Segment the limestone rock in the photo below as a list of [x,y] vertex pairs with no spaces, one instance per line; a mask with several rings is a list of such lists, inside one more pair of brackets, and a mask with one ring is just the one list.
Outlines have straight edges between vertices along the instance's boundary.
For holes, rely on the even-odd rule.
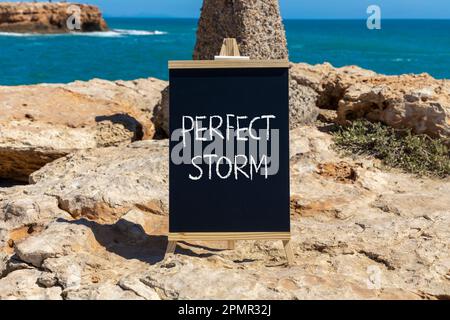
[[208,261],[199,266],[196,260],[177,257],[174,263],[168,261],[161,265],[156,266],[145,276],[140,280],[144,283],[153,288],[166,299],[174,299],[179,300],[190,299],[210,299],[214,300],[245,299],[251,300],[257,297],[262,300],[267,299],[289,299],[290,295],[288,293],[272,288],[261,280],[261,276],[247,270],[238,271],[226,268],[217,268]]
[[8,263],[9,258],[8,254],[4,253],[5,252],[0,252],[0,279],[6,274],[7,268],[7,261]]
[[170,110],[169,106],[170,102],[170,88],[168,85],[162,92],[162,96],[160,104],[156,106],[154,113],[154,118],[153,120],[156,127],[159,132],[157,131],[159,135],[166,138],[170,136],[169,122]]
[[[248,56],[252,59],[260,60],[281,59],[289,59],[284,27],[280,12],[278,0],[265,0],[257,1],[237,0],[233,1],[223,0],[204,0],[197,32],[197,40],[193,56],[193,60],[213,60],[215,56],[219,54],[224,38],[236,38],[242,56]],[[315,102],[315,94],[312,90],[296,85],[291,79],[290,88],[290,102],[291,120],[290,124],[291,130],[303,124],[312,123],[317,118],[318,112]],[[163,99],[162,109],[158,112],[160,125],[168,136],[168,92],[167,98]]]
[[135,292],[138,296],[142,297],[147,300],[161,300],[155,289],[152,288],[143,283],[140,279],[137,278],[137,276],[129,276],[119,281],[119,286],[125,290],[129,290]]
[[291,79],[289,91],[290,100],[289,117],[290,129],[294,129],[306,124],[312,123],[316,120],[320,110],[316,107],[317,93],[312,89],[308,87],[297,84],[295,80]]
[[99,285],[95,285],[83,287],[82,289],[75,291],[67,291],[63,293],[65,299],[68,300],[144,300],[143,298],[138,296],[132,291],[128,290],[124,290],[117,285],[109,284],[101,284]]
[[144,230],[151,228],[155,228],[152,220],[152,225],[146,225],[148,221],[148,215],[144,212],[140,210],[136,209],[132,209],[123,216],[120,219],[115,225],[120,232],[125,235],[129,238],[134,240],[137,242],[141,242],[146,240],[147,236]]
[[20,259],[37,267],[40,267],[45,259],[52,258],[65,255],[76,250],[86,250],[90,246],[95,245],[96,241],[94,241],[93,236],[90,229],[85,226],[78,227],[76,226],[71,226],[69,222],[65,223],[59,222],[52,222],[39,236],[31,237],[18,244],[15,249],[17,254]]
[[45,272],[43,272],[40,276],[37,281],[38,284],[46,288],[49,288],[54,287],[58,284],[58,280],[53,274]]
[[420,75],[384,76],[379,76],[351,84],[340,101],[338,107],[339,120],[344,123],[348,120],[364,117],[372,121],[379,121],[398,129],[410,128],[416,134],[426,134],[432,137],[450,138],[450,82],[437,80],[426,74]]
[[10,229],[18,229],[25,226],[35,226],[39,223],[46,224],[56,217],[62,217],[65,215],[63,211],[58,208],[58,203],[56,198],[44,195],[28,195],[23,190],[23,188],[19,188],[16,192],[4,192],[0,191],[0,195],[6,195],[5,199],[0,200],[0,216],[2,219],[0,226],[6,226]]
[[160,103],[162,90],[167,84],[163,81],[149,78],[132,81],[115,81],[93,80],[86,82],[78,81],[70,84],[0,87],[0,178],[6,178],[27,181],[30,174],[50,162],[76,150],[124,144],[137,140],[152,138],[156,132],[152,120],[154,108]]
[[76,5],[79,9],[80,26],[81,30],[74,30],[83,32],[102,31],[108,30],[107,25],[98,7],[90,5],[66,3],[7,3],[0,3],[0,31],[5,32],[28,33],[64,33],[72,31],[67,26],[67,21],[75,11],[70,9],[70,5]]
[[0,189],[0,252],[3,248],[9,253],[13,251],[15,244],[28,237],[41,231],[49,223],[57,218],[72,218],[69,214],[58,207],[58,202],[56,198],[44,195],[41,190],[37,190],[35,194],[30,190],[21,186],[12,188]]
[[236,38],[239,44],[241,55],[248,56],[252,59],[288,59],[287,45],[284,28],[280,13],[279,5],[277,0],[263,0],[257,1],[237,0],[233,1],[223,0],[204,0],[200,19],[197,32],[197,41],[193,56],[194,60],[212,60],[220,51],[224,38]]
[[60,287],[44,288],[38,285],[37,280],[41,274],[41,272],[32,268],[31,270],[20,270],[12,272],[6,277],[0,280],[0,300],[62,300],[61,295],[62,291]]
[[341,68],[335,68],[329,64],[325,64],[313,66],[301,63],[291,65],[291,76],[299,86],[305,86],[314,90],[317,94],[316,105],[321,108],[338,110],[338,120],[341,124],[345,124],[352,120],[359,118],[365,118],[371,121],[379,121],[398,129],[409,129],[418,134],[426,134],[432,137],[450,138],[450,80],[437,80],[426,74],[416,75],[384,76],[355,66],[349,66]]
[[131,109],[130,115],[135,116],[137,121],[141,122],[143,139],[151,139],[155,133],[155,126],[152,122],[154,109],[161,103],[163,89],[167,86],[167,82],[154,78],[139,79],[128,81],[119,80],[117,81],[110,81],[98,79],[94,79],[87,82],[77,81],[68,84],[66,88],[72,92],[87,96],[93,99],[106,100],[123,106],[125,113],[128,109]]
[[[15,255],[32,268],[12,271],[0,280],[0,297],[26,298],[33,296],[60,299],[202,299],[444,299],[450,296],[449,272],[450,266],[449,240],[450,202],[450,179],[419,178],[393,170],[381,170],[371,159],[342,157],[332,149],[332,137],[321,128],[306,126],[292,130],[290,148],[292,241],[294,252],[294,265],[287,268],[281,241],[239,241],[235,250],[224,250],[225,242],[180,243],[175,254],[163,260],[167,242],[167,211],[150,210],[143,204],[156,199],[167,204],[167,141],[138,141],[130,146],[82,151],[52,163],[33,175],[34,185],[13,188],[2,195],[4,202],[20,193],[25,200],[29,197],[38,202],[38,194],[68,200],[71,218],[59,219],[52,215],[44,230],[35,232],[14,244]],[[108,216],[109,210],[91,209],[92,221],[75,214],[80,203],[89,208],[95,202],[116,204],[124,213]],[[32,217],[24,205],[22,210],[16,210],[15,225],[20,225],[20,216],[27,222]],[[12,287],[19,280],[21,291]],[[49,202],[46,210],[53,210]],[[29,265],[39,266],[39,271]]]
[[33,190],[42,190],[46,194],[57,199],[60,208],[70,213],[75,219],[82,216],[106,222],[115,222],[122,216],[132,209],[137,208],[158,215],[167,215],[168,209],[168,141],[147,140],[134,143],[128,146],[101,148],[75,153],[51,163],[32,175],[30,179],[34,186]]

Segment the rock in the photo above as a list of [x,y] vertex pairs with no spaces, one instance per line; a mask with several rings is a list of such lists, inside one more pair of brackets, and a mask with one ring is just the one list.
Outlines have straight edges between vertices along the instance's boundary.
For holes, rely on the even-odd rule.
[[[110,81],[98,79],[91,80],[87,82],[80,81],[76,81],[67,85],[63,85],[66,89],[79,94],[84,95],[96,100],[106,100],[121,105],[126,113],[128,109],[132,109],[129,114],[135,117],[141,123],[143,139],[150,139],[154,136],[156,128],[152,121],[154,109],[161,103],[163,89],[167,87],[167,82],[154,78],[140,79],[128,81]],[[108,144],[101,144],[104,146],[110,145]],[[58,87],[62,85],[54,85]]]
[[17,243],[33,234],[39,233],[49,223],[57,218],[63,218],[70,219],[71,217],[68,213],[62,210],[58,206],[57,198],[44,195],[41,191],[37,189],[35,194],[30,190],[25,187],[21,186],[12,188],[0,189],[0,250],[4,250],[9,253],[12,253],[15,245]]
[[168,142],[151,140],[133,143],[129,146],[101,148],[75,153],[51,163],[31,176],[30,181],[35,184],[33,189],[58,199],[58,207],[71,214],[73,218],[86,217],[106,222],[115,222],[122,216],[131,210],[137,208],[146,212],[158,215],[167,215],[168,211]]
[[[46,258],[42,263],[42,268],[48,271],[48,277],[51,279],[55,279],[56,283],[61,286],[64,290],[68,289],[73,290],[79,289],[83,282],[83,269],[89,268],[89,264],[95,266],[98,260],[90,256],[89,252],[94,252],[96,249],[96,245],[91,248],[85,248],[83,251],[76,247],[69,251],[61,252],[58,256]],[[70,228],[79,229],[83,228],[83,227],[75,225]],[[85,240],[90,235],[84,235]],[[62,227],[67,229],[67,225]],[[90,283],[94,281],[89,281]]]
[[[240,300],[247,299],[276,299],[280,300],[295,299],[322,299],[326,297],[330,299],[350,299],[356,296],[367,299],[382,298],[393,299],[397,298],[418,299],[418,295],[393,289],[380,292],[366,288],[365,283],[356,281],[345,276],[337,274],[333,277],[329,277],[320,272],[315,270],[316,274],[310,274],[306,268],[294,266],[288,269],[276,267],[272,267],[270,272],[261,272],[251,267],[241,266],[240,270],[226,266],[218,267],[222,265],[217,259],[208,259],[199,265],[198,259],[187,257],[177,257],[174,262],[168,261],[151,267],[150,271],[140,281],[155,289],[165,299],[187,300],[202,299],[221,299],[225,300],[232,299]],[[198,283],[204,284],[200,287]]]
[[103,31],[108,30],[107,24],[102,17],[100,10],[96,6],[80,4],[64,3],[4,3],[0,4],[0,32],[31,33],[61,33],[72,32],[67,26],[67,22],[72,15],[76,12],[70,7],[74,5],[79,8],[80,30],[73,30],[82,32]]
[[[389,292],[389,298],[410,297],[407,292],[415,293],[416,297],[432,297],[437,298],[448,295],[450,288],[446,276],[450,262],[450,255],[445,248],[448,244],[449,230],[445,230],[440,226],[450,219],[450,199],[443,194],[450,192],[450,180],[421,179],[395,171],[387,172],[377,169],[370,159],[344,160],[331,150],[332,140],[328,134],[318,132],[312,135],[303,128],[291,132],[291,139],[298,142],[291,145],[291,207],[297,217],[302,217],[300,225],[294,227],[293,233],[301,237],[300,246],[294,246],[304,260],[315,259],[315,275],[332,273],[336,272],[360,283],[367,282],[366,288],[374,288],[373,294],[378,297]],[[352,177],[349,182],[344,176]]]
[[366,80],[362,79],[358,82],[350,84],[338,106],[338,116],[341,123],[345,123],[350,120],[363,117],[373,121],[379,121],[398,129],[410,129],[417,134],[426,134],[432,137],[450,139],[450,81],[437,80],[426,74],[420,75],[384,76],[373,77]]
[[[143,204],[157,200],[166,205],[168,200],[167,169],[167,141],[140,141],[127,146],[80,151],[50,164],[32,176],[33,185],[17,187],[2,194],[3,202],[20,194],[24,201],[29,197],[38,203],[38,195],[59,199],[57,204],[69,203],[65,209],[71,213],[70,218],[61,219],[50,214],[45,228],[17,241],[14,246],[15,255],[31,269],[13,271],[0,280],[0,297],[26,298],[38,291],[42,297],[71,299],[377,299],[442,299],[450,297],[449,208],[450,179],[420,178],[393,170],[381,170],[372,159],[342,157],[334,151],[332,136],[322,128],[303,126],[292,131],[290,148],[291,184],[291,216],[294,265],[287,268],[281,241],[239,241],[235,250],[223,250],[226,244],[218,242],[179,243],[176,254],[163,260],[167,243],[167,209],[154,210]],[[32,221],[39,216],[17,208],[14,225],[21,225],[21,216],[26,221]],[[24,289],[19,292],[9,284],[17,280]],[[104,211],[95,209],[94,203],[100,203],[100,208],[113,208]],[[46,211],[53,211],[54,202],[48,202]],[[48,290],[56,290],[51,297]],[[84,211],[79,208],[94,208]]]
[[325,64],[313,66],[301,63],[291,65],[291,75],[298,85],[307,87],[314,90],[317,94],[316,105],[321,108],[337,110],[338,117],[337,121],[342,124],[346,124],[350,121],[359,118],[365,118],[371,121],[379,121],[398,129],[410,129],[417,134],[426,134],[434,138],[438,137],[446,139],[450,139],[450,80],[437,80],[427,74],[415,75],[388,76],[382,75],[354,66],[335,68],[329,64]]
[[294,129],[306,124],[312,123],[316,120],[320,110],[316,107],[317,93],[312,89],[308,87],[297,84],[295,80],[291,79],[289,92],[290,98],[289,117],[290,129]]
[[20,259],[37,267],[41,267],[44,260],[51,258],[63,256],[75,251],[76,250],[86,250],[97,243],[94,238],[94,236],[89,228],[85,226],[72,226],[69,222],[65,223],[59,222],[52,222],[39,236],[31,237],[16,245],[15,251]]
[[166,299],[185,300],[209,299],[216,300],[241,299],[249,300],[258,298],[263,300],[266,299],[290,299],[289,294],[269,287],[266,283],[262,283],[261,276],[247,270],[243,270],[240,272],[226,268],[217,268],[207,261],[199,265],[197,261],[193,259],[186,259],[183,257],[178,257],[169,268],[170,262],[155,266],[140,280],[151,288],[155,288],[158,293]]
[[279,5],[277,0],[267,0],[255,1],[237,0],[233,1],[221,0],[204,0],[197,32],[197,40],[193,56],[193,60],[213,60],[215,56],[219,54],[224,38],[236,38],[238,42],[240,50],[242,56],[248,56],[252,59],[288,59],[288,53],[285,32],[280,13]]
[[138,296],[132,291],[128,290],[124,290],[117,285],[111,284],[103,284],[99,285],[95,285],[83,287],[82,289],[75,291],[66,291],[63,293],[65,300],[144,300],[143,298]]
[[26,270],[19,270],[11,273],[6,277],[0,280],[0,300],[62,300],[61,295],[62,291],[60,287],[45,288],[38,285],[37,280],[40,276],[41,272],[35,269],[30,269]]
[[138,242],[146,240],[147,236],[145,232],[145,227],[153,229],[154,225],[150,226],[146,226],[147,220],[148,222],[148,217],[142,210],[132,209],[127,213],[123,216],[120,219],[116,224],[116,226],[121,233],[134,240]]
[[56,198],[44,195],[27,195],[21,187],[17,192],[6,192],[4,193],[0,191],[0,195],[4,195],[8,198],[0,200],[0,217],[2,217],[2,221],[0,223],[0,228],[6,226],[10,229],[15,229],[17,230],[26,226],[32,230],[25,230],[30,233],[33,233],[35,228],[38,224],[46,224],[56,217],[61,217],[65,216],[65,212],[58,208],[58,203]]
[[49,273],[42,273],[36,282],[40,285],[46,288],[50,288],[55,286],[58,284],[58,280],[53,274]]
[[28,176],[48,163],[76,150],[125,144],[137,140],[152,138],[156,132],[152,120],[154,108],[161,102],[161,92],[167,83],[156,79],[142,79],[133,81],[115,81],[93,80],[86,82],[79,81],[68,84],[0,87],[0,157],[0,178],[7,178],[24,181],[28,181]]
[[0,280],[5,274],[6,276],[7,268],[7,264],[9,259],[9,255],[3,252],[0,252]]
[[10,273],[19,270],[30,269],[34,269],[33,266],[30,265],[18,259],[17,255],[13,255],[7,260],[6,269],[4,275],[5,276]]
[[119,281],[119,285],[122,289],[127,290],[133,291],[135,293],[139,296],[142,297],[147,300],[161,300],[159,296],[155,290],[145,284],[135,276],[129,276]]

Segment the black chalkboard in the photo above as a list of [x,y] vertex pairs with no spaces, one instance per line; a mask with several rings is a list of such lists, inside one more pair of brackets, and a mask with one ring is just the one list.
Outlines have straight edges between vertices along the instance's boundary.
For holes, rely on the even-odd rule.
[[[237,233],[248,232],[290,232],[289,147],[289,126],[288,67],[224,67],[222,63],[216,69],[211,61],[212,66],[199,68],[193,63],[193,67],[170,68],[170,212],[169,225],[170,233],[229,232]],[[212,148],[211,141],[215,141],[214,146],[224,146],[222,151],[220,147]]]

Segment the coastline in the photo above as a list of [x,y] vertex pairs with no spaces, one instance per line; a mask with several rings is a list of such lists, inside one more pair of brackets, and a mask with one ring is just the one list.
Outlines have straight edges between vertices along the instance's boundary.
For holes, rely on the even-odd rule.
[[[78,80],[86,81],[97,78],[113,81],[117,79],[130,80],[149,77],[154,77],[164,80],[168,79],[167,60],[191,60],[196,38],[197,20],[181,19],[149,19],[116,18],[106,19],[110,28],[110,32],[54,35],[0,36],[0,44],[3,49],[0,53],[0,58],[6,67],[0,77],[0,85],[16,85],[46,83],[66,83]],[[432,22],[416,20],[400,21],[387,21],[380,32],[366,30],[364,21],[313,21],[291,20],[286,22],[286,31],[290,60],[296,63],[320,64],[327,61],[337,67],[355,65],[384,74],[390,75],[430,73],[436,79],[450,79],[450,48],[444,40],[448,37],[445,32],[450,26],[450,21],[438,21]]]

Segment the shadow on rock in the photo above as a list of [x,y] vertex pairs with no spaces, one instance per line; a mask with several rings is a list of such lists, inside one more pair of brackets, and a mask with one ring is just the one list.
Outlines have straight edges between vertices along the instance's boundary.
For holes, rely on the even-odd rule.
[[29,183],[22,181],[7,179],[0,179],[0,188],[11,188],[11,187],[27,185]]
[[[58,222],[73,224],[87,227],[92,230],[94,236],[97,242],[109,252],[120,256],[126,259],[131,260],[135,259],[152,265],[164,260],[166,250],[168,243],[168,237],[165,235],[148,235],[142,226],[122,219],[114,224],[101,224],[97,222],[85,219],[70,221],[63,219],[58,219]],[[193,251],[188,248],[178,246],[175,253],[194,257],[205,258],[214,255],[211,253],[198,253]]]

